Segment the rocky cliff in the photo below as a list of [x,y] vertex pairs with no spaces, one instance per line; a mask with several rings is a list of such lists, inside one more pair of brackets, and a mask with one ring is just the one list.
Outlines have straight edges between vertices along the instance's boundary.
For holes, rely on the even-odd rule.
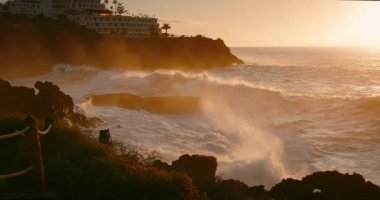
[[130,39],[119,36],[106,36],[100,35],[94,31],[74,23],[64,17],[53,19],[42,16],[31,18],[23,16],[9,15],[0,17],[0,74],[5,77],[34,76],[49,71],[52,65],[59,63],[66,63],[76,65],[90,65],[105,68],[140,69],[144,70],[167,69],[197,70],[243,63],[240,59],[233,55],[221,39],[214,40],[209,38],[201,37],[158,38]]

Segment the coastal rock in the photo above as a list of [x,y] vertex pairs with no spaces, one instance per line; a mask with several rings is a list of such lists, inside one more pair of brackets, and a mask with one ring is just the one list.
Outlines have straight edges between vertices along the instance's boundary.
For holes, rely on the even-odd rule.
[[38,81],[35,83],[35,87],[39,92],[34,98],[36,103],[36,107],[35,112],[39,116],[47,117],[48,116],[52,116],[56,118],[71,117],[74,113],[74,105],[73,100],[70,96],[65,94],[61,91],[59,87],[50,82],[44,82]]
[[216,158],[211,156],[197,155],[192,155],[184,154],[186,155],[182,155],[179,159],[172,162],[172,168],[179,171],[183,171],[189,174],[192,174],[202,176],[205,178],[214,180],[215,178],[215,174],[217,167],[217,160]]
[[37,95],[33,88],[11,86],[11,84],[4,80],[0,79],[0,113],[2,118],[11,117],[24,117],[27,115],[32,115],[40,119],[44,120],[47,118],[53,118],[57,120],[61,120],[67,118],[76,123],[82,123],[86,122],[86,117],[80,114],[74,113],[74,103],[72,98],[68,95],[62,92],[59,87],[50,82],[44,82],[38,81],[35,83],[35,87],[38,91]]
[[325,199],[348,200],[366,199],[371,200],[380,199],[380,187],[372,183],[367,181],[359,174],[342,174],[336,171],[327,171],[325,172],[317,172],[311,175],[305,177],[301,180],[287,179],[276,185],[271,189],[270,194],[276,199]]
[[215,175],[217,167],[217,160],[216,158],[211,156],[195,155],[189,156],[191,155],[185,154],[187,155],[182,155],[179,159],[172,162],[172,169],[183,172],[187,174],[192,178],[195,183],[199,188],[202,191],[206,190],[209,186],[215,183]]
[[258,200],[281,200],[285,199],[290,200],[328,200],[332,199],[337,200],[356,200],[360,199],[367,200],[375,200],[380,199],[380,187],[364,179],[360,174],[342,174],[336,171],[316,172],[303,178],[302,180],[286,179],[275,185],[269,192],[265,190],[263,185],[249,187],[248,185],[241,181],[232,179],[224,180],[215,176],[215,172],[217,167],[217,162],[216,158],[210,156],[196,155],[191,156],[187,154],[182,156],[177,160],[173,161],[172,165],[158,160],[153,163],[152,167],[168,171],[177,171],[185,173],[193,180],[199,191],[204,193],[210,200],[227,200],[232,199],[247,200],[251,199]]
[[188,175],[193,181],[200,191],[207,191],[214,185],[216,180],[215,175],[217,167],[217,159],[211,156],[197,155],[190,155],[186,154],[181,156],[178,160],[173,161],[171,166],[167,163],[157,160],[153,162],[152,167],[157,168],[163,170],[176,171],[184,173]]
[[1,43],[0,66],[0,74],[4,77],[10,77],[33,76],[43,74],[51,70],[51,66],[60,63],[69,63],[72,65],[88,65],[103,68],[109,68],[110,66],[122,69],[145,70],[170,69],[193,70],[201,70],[219,67],[229,66],[235,64],[241,64],[244,62],[232,54],[230,50],[221,39],[212,39],[200,36],[192,37],[158,38],[127,38],[120,36],[103,36],[92,30],[71,21],[66,18],[61,16],[56,19],[49,18],[44,16],[32,17],[18,15],[0,16],[0,39]]

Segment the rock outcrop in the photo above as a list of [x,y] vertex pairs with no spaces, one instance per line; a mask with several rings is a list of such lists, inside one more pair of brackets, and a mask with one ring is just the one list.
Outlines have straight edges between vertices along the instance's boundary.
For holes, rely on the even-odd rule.
[[336,171],[328,171],[324,172],[317,172],[311,175],[306,176],[301,180],[287,179],[275,185],[269,192],[274,199],[286,199],[290,200],[305,199],[318,199],[325,200],[323,199],[350,200],[355,200],[362,199],[371,200],[380,199],[380,187],[372,183],[367,181],[359,174],[342,174]]
[[212,200],[228,200],[232,199],[247,200],[298,200],[302,199],[313,200],[356,200],[360,199],[367,200],[375,200],[380,199],[380,187],[372,183],[367,181],[359,174],[342,174],[336,171],[317,172],[311,175],[306,176],[302,180],[286,179],[276,185],[269,191],[265,190],[264,186],[260,185],[251,187],[241,181],[232,179],[224,180],[215,176],[217,165],[216,158],[208,156],[196,155],[186,155],[181,156],[178,160],[173,161],[171,165],[158,160],[153,163],[152,167],[158,168],[162,170],[166,170],[182,172],[192,178],[199,191],[203,193]]
[[74,106],[73,99],[68,95],[62,92],[59,87],[50,82],[44,82],[38,81],[34,84],[38,92],[36,93],[34,88],[21,87],[13,86],[7,81],[0,79],[0,114],[2,118],[11,117],[24,117],[27,115],[32,115],[43,120],[47,118],[54,118],[58,120],[65,118],[67,118],[74,122],[83,123],[86,121],[86,117],[76,113],[74,113]]
[[140,70],[173,69],[192,70],[202,70],[217,67],[222,67],[237,64],[241,64],[244,62],[230,52],[230,50],[220,38],[215,40],[201,36],[193,37],[159,38],[153,38],[135,39],[118,36],[103,36],[94,31],[79,25],[63,17],[59,17],[55,19],[41,16],[35,17],[17,16],[19,15],[3,16],[0,15],[0,73],[4,77],[34,76],[40,74],[48,72],[53,64],[62,63],[68,63],[74,65],[89,65],[104,68],[114,68]]
[[211,156],[195,155],[190,155],[186,154],[181,156],[178,160],[173,161],[171,166],[168,164],[159,160],[157,160],[153,163],[152,167],[158,168],[162,170],[168,170],[182,172],[186,174],[191,177],[198,189],[203,192],[207,191],[209,188],[215,184],[215,175],[217,167],[217,159]]
[[217,167],[217,159],[211,156],[195,155],[191,155],[185,154],[187,155],[182,155],[179,159],[172,162],[171,168],[174,170],[186,173],[190,176],[201,191],[207,190],[207,188],[215,183],[215,175]]

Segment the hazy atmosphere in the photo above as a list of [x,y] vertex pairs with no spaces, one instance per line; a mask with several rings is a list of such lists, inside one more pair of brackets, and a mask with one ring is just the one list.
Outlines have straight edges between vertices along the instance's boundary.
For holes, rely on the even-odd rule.
[[380,46],[380,2],[372,1],[349,1],[327,0],[237,0],[191,0],[120,0],[131,13],[139,13],[152,15],[158,18],[162,22],[172,24],[172,33],[180,35],[195,35],[200,34],[215,38],[223,38],[228,46],[375,46]]
[[185,34],[190,35],[203,34],[215,38],[219,37],[224,39],[229,46],[380,46],[380,2],[372,1],[348,1],[326,0],[235,0],[191,0],[131,0],[124,1],[128,10],[138,13],[149,13],[168,23],[172,24],[172,32],[176,34]]
[[380,200],[380,17],[380,1],[294,0],[40,0],[10,0],[0,6],[0,199],[126,199],[253,200],[331,200]]

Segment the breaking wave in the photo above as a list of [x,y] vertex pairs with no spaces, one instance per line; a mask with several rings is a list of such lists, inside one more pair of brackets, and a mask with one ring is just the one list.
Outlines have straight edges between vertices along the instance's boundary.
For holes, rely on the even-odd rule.
[[[53,67],[50,73],[30,79],[16,80],[17,84],[30,85],[36,80],[52,81],[60,86],[63,91],[73,96],[79,110],[89,116],[99,117],[107,123],[103,127],[110,128],[115,138],[123,141],[136,143],[160,152],[164,160],[170,161],[185,153],[195,154],[196,153],[212,155],[218,157],[219,162],[218,173],[227,178],[236,178],[251,184],[263,184],[269,186],[285,177],[300,177],[315,170],[338,169],[349,172],[356,171],[377,178],[373,174],[380,166],[376,165],[371,167],[360,163],[359,157],[365,153],[375,156],[380,155],[380,151],[370,151],[380,143],[380,137],[374,133],[380,128],[378,114],[380,110],[380,97],[360,97],[341,95],[315,95],[290,92],[279,85],[274,87],[241,78],[241,69],[219,69],[196,73],[171,70],[159,70],[151,72],[106,70],[102,70],[87,66],[73,66],[61,64]],[[89,95],[128,93],[143,96],[196,96],[201,99],[202,115],[161,115],[139,110],[129,110],[118,107],[92,105],[90,101],[83,101]],[[339,150],[348,153],[343,161]],[[350,167],[347,160],[353,160],[354,164]],[[351,143],[354,138],[359,142]]]

